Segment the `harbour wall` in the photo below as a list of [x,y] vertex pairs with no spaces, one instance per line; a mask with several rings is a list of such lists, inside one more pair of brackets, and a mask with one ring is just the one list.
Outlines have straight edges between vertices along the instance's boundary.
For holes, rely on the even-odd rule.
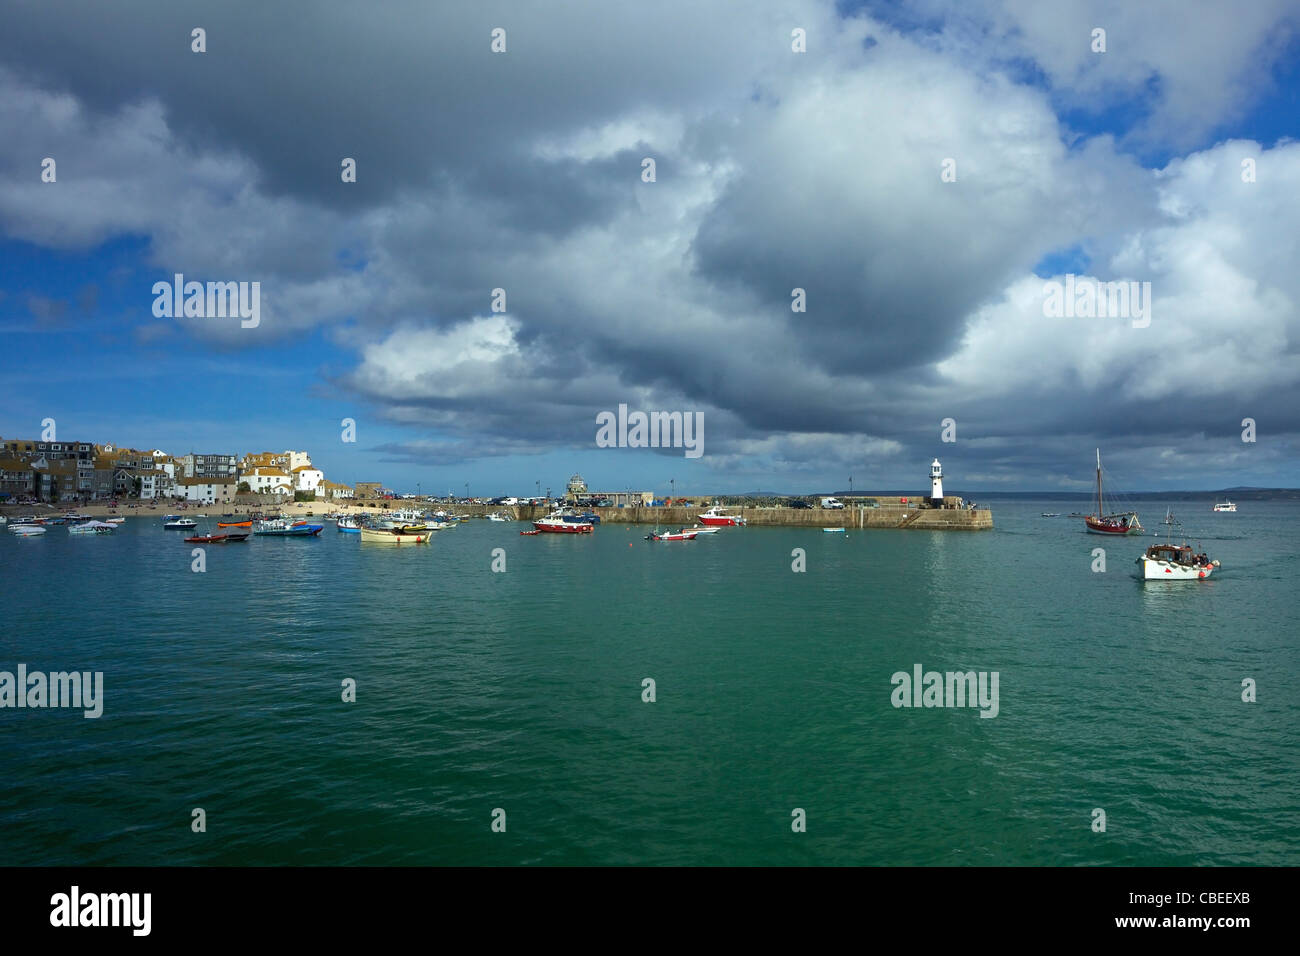
[[[728,512],[743,516],[749,525],[760,526],[874,528],[906,528],[922,530],[985,530],[993,528],[992,511],[985,509],[879,507],[836,510],[744,507],[733,507]],[[705,507],[655,507],[591,508],[603,522],[653,524],[676,527],[696,524]],[[521,506],[505,510],[515,512],[520,520],[532,520],[544,516],[549,510],[540,506]]]

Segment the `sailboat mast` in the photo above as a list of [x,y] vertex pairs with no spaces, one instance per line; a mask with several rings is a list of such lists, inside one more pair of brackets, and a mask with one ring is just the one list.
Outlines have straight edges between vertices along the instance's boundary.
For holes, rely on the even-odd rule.
[[1099,519],[1103,517],[1102,494],[1102,480],[1100,463],[1099,448],[1097,450],[1097,467],[1096,471],[1097,477],[1097,492],[1098,496],[1097,511],[1097,515]]

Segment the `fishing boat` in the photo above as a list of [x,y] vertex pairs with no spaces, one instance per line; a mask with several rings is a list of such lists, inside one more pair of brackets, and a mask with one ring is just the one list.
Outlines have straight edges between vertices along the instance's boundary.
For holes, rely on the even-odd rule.
[[252,528],[253,522],[250,518],[249,520],[226,522],[217,522],[217,528],[227,528],[231,527],[244,528]]
[[1135,511],[1106,513],[1103,500],[1103,481],[1098,448],[1096,473],[1097,485],[1097,509],[1095,514],[1085,516],[1085,526],[1088,533],[1115,535],[1135,535],[1145,533]]
[[397,528],[383,528],[361,527],[360,532],[362,542],[367,542],[391,544],[417,544],[429,542],[433,532],[428,530],[416,531],[407,531]]
[[1138,576],[1145,580],[1202,580],[1208,578],[1219,565],[1219,561],[1209,559],[1208,555],[1196,552],[1185,540],[1178,544],[1174,544],[1174,529],[1182,526],[1168,509],[1164,522],[1166,529],[1166,543],[1149,546],[1141,557],[1135,560],[1140,570]]
[[302,537],[319,535],[324,526],[304,523],[292,523],[287,519],[270,519],[272,520],[261,521],[256,524],[252,533],[259,536],[295,536]]
[[699,522],[707,526],[743,526],[746,522],[742,516],[730,514],[725,508],[715,505],[703,514],[698,515]]
[[186,517],[176,517],[171,520],[164,521],[164,528],[171,529],[186,529],[195,527],[197,523],[194,519]]
[[577,522],[568,520],[560,511],[554,511],[546,517],[533,522],[534,530],[545,533],[565,533],[569,534],[592,533],[594,526],[589,522]]
[[694,540],[698,533],[687,529],[680,529],[675,532],[660,532],[657,530],[645,536],[645,540],[658,541]]
[[69,534],[84,535],[101,535],[110,534],[116,531],[116,525],[98,521],[91,520],[84,523],[70,526],[68,529]]
[[1222,512],[1236,512],[1237,508],[1235,503],[1229,500],[1228,501],[1216,502],[1213,507],[1213,512],[1217,513]]

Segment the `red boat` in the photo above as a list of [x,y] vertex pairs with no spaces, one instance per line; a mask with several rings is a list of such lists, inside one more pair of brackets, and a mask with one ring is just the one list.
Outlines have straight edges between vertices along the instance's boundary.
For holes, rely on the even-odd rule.
[[242,534],[230,534],[203,535],[185,538],[185,543],[232,543],[245,541],[250,535],[246,533]]
[[743,526],[746,522],[743,517],[727,513],[726,509],[720,506],[714,506],[698,517],[701,523],[707,526]]
[[587,522],[566,521],[564,516],[555,511],[551,515],[533,522],[534,529],[539,532],[550,533],[580,534],[593,532],[594,524]]
[[1106,514],[1104,510],[1102,473],[1098,448],[1096,473],[1097,485],[1097,514],[1085,516],[1085,528],[1088,533],[1119,535],[1139,535],[1144,533],[1136,512],[1131,511]]

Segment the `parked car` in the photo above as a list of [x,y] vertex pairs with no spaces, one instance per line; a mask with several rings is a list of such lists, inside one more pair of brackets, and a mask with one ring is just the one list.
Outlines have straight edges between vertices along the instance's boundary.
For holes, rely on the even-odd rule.
[[787,504],[787,506],[793,509],[811,509],[812,505],[808,502],[802,499],[790,499]]

